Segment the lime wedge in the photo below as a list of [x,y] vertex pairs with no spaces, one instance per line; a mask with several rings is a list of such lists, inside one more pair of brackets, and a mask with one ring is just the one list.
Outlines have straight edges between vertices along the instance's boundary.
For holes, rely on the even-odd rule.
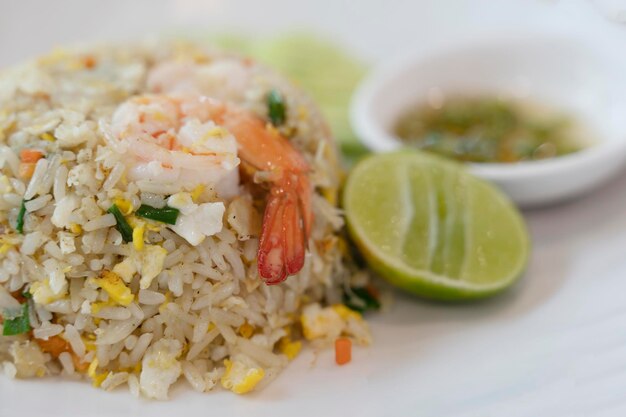
[[350,235],[372,268],[391,283],[402,289],[424,297],[443,300],[455,300],[487,297],[508,287],[521,275],[527,263],[530,245],[526,226],[520,214],[504,194],[489,184],[470,175],[460,164],[416,151],[401,151],[393,153],[372,155],[363,160],[352,170],[345,185],[343,200]]

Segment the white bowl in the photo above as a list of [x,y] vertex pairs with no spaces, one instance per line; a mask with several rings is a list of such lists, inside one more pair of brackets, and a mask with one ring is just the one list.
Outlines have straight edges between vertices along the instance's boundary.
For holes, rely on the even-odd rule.
[[401,113],[411,106],[440,94],[495,94],[502,97],[526,99],[553,107],[572,115],[594,134],[590,146],[576,153],[547,160],[515,163],[477,163],[469,164],[473,173],[498,185],[518,204],[527,207],[550,203],[578,195],[593,188],[618,171],[626,158],[626,63],[612,44],[568,37],[536,36],[471,42],[434,53],[404,57],[374,71],[359,88],[352,103],[351,118],[353,128],[364,144],[373,151],[390,151],[404,146],[393,133],[393,127]]

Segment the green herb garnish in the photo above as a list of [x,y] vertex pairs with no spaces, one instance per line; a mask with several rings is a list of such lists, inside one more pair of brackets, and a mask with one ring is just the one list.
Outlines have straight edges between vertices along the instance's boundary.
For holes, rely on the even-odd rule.
[[156,208],[148,205],[142,204],[136,212],[136,215],[152,220],[161,222],[166,223],[171,225],[175,225],[177,219],[180,212],[178,209],[172,207],[166,206],[162,208]]
[[21,314],[9,319],[5,318],[3,324],[3,336],[11,336],[25,333],[31,330],[29,318],[29,314],[28,303],[22,304]]
[[379,310],[381,306],[379,301],[367,287],[352,287],[349,292],[344,293],[343,299],[344,303],[348,308],[361,313],[368,310]]
[[24,199],[23,198],[17,218],[16,227],[16,229],[19,234],[23,234],[24,223],[24,219],[26,212],[25,204],[26,200]]
[[268,112],[269,117],[273,125],[278,126],[282,125],[285,121],[286,117],[286,106],[283,98],[281,94],[277,90],[273,89],[268,93],[267,100]]
[[116,227],[122,236],[124,242],[133,242],[133,230],[126,220],[125,218],[116,204],[113,204],[107,211],[112,214],[113,214],[116,220]]

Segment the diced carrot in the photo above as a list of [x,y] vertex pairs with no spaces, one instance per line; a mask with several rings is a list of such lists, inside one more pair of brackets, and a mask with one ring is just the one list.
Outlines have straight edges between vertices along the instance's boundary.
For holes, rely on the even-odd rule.
[[351,357],[352,343],[350,339],[342,337],[343,338],[338,338],[335,342],[335,353],[336,363],[339,365],[343,365],[348,363],[351,361]]
[[23,294],[23,290],[18,290],[10,293],[13,298],[17,300],[20,304],[22,304],[27,300],[25,296]]
[[35,163],[44,156],[42,152],[38,150],[34,149],[23,149],[20,153],[20,160],[25,163]]
[[49,337],[48,340],[38,339],[34,339],[40,347],[43,352],[48,353],[54,357],[55,359],[59,357],[61,353],[66,352],[70,353],[75,369],[80,372],[85,372],[90,364],[83,361],[73,352],[70,343],[58,335]]
[[29,179],[33,176],[35,169],[36,164],[35,163],[27,162],[21,162],[18,167],[18,174],[20,178],[25,179]]
[[48,340],[38,339],[36,338],[35,340],[40,347],[42,351],[46,353],[50,353],[54,358],[58,358],[59,355],[64,352],[72,352],[69,342],[57,335],[49,337]]
[[37,161],[45,155],[41,151],[34,149],[23,149],[20,153],[20,158],[21,162],[18,168],[18,174],[21,178],[26,179],[30,179],[34,172]]
[[86,68],[90,69],[94,68],[96,64],[96,60],[93,56],[89,55],[87,55],[83,57],[83,63]]

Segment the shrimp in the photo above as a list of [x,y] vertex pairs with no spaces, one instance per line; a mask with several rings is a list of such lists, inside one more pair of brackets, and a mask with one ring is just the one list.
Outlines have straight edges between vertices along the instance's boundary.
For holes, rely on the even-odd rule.
[[219,126],[202,112],[199,100],[171,96],[147,95],[132,98],[121,104],[114,113],[111,122],[109,143],[121,153],[127,154],[126,162],[129,179],[135,181],[144,180],[170,184],[172,189],[192,189],[201,184],[214,189],[219,197],[227,199],[237,195],[239,182],[238,169],[237,144],[232,134]]
[[219,100],[242,101],[246,98],[246,91],[250,91],[252,87],[251,83],[252,71],[245,63],[238,59],[222,59],[208,63],[200,64],[188,61],[166,61],[156,65],[150,70],[147,79],[147,88],[154,93],[197,94],[206,95]]
[[261,235],[257,257],[259,273],[268,285],[282,282],[289,275],[295,274],[301,270],[304,264],[304,257],[313,218],[311,208],[312,187],[309,180],[309,165],[301,154],[293,147],[289,141],[272,128],[268,128],[262,120],[248,112],[234,111],[231,106],[223,106],[221,112],[217,119],[221,124],[234,134],[239,145],[239,157],[257,170],[269,172],[270,187],[262,225]]
[[171,179],[184,183],[209,174],[211,182],[218,183],[231,177],[240,160],[257,171],[263,171],[269,187],[257,256],[259,274],[268,285],[279,283],[302,269],[313,218],[311,208],[312,187],[309,180],[309,164],[288,140],[254,114],[228,103],[200,95],[172,95],[156,94],[135,97],[122,104],[113,115],[111,131],[117,140],[128,145],[126,149],[134,158],[134,175],[144,178],[156,175],[158,180]]

